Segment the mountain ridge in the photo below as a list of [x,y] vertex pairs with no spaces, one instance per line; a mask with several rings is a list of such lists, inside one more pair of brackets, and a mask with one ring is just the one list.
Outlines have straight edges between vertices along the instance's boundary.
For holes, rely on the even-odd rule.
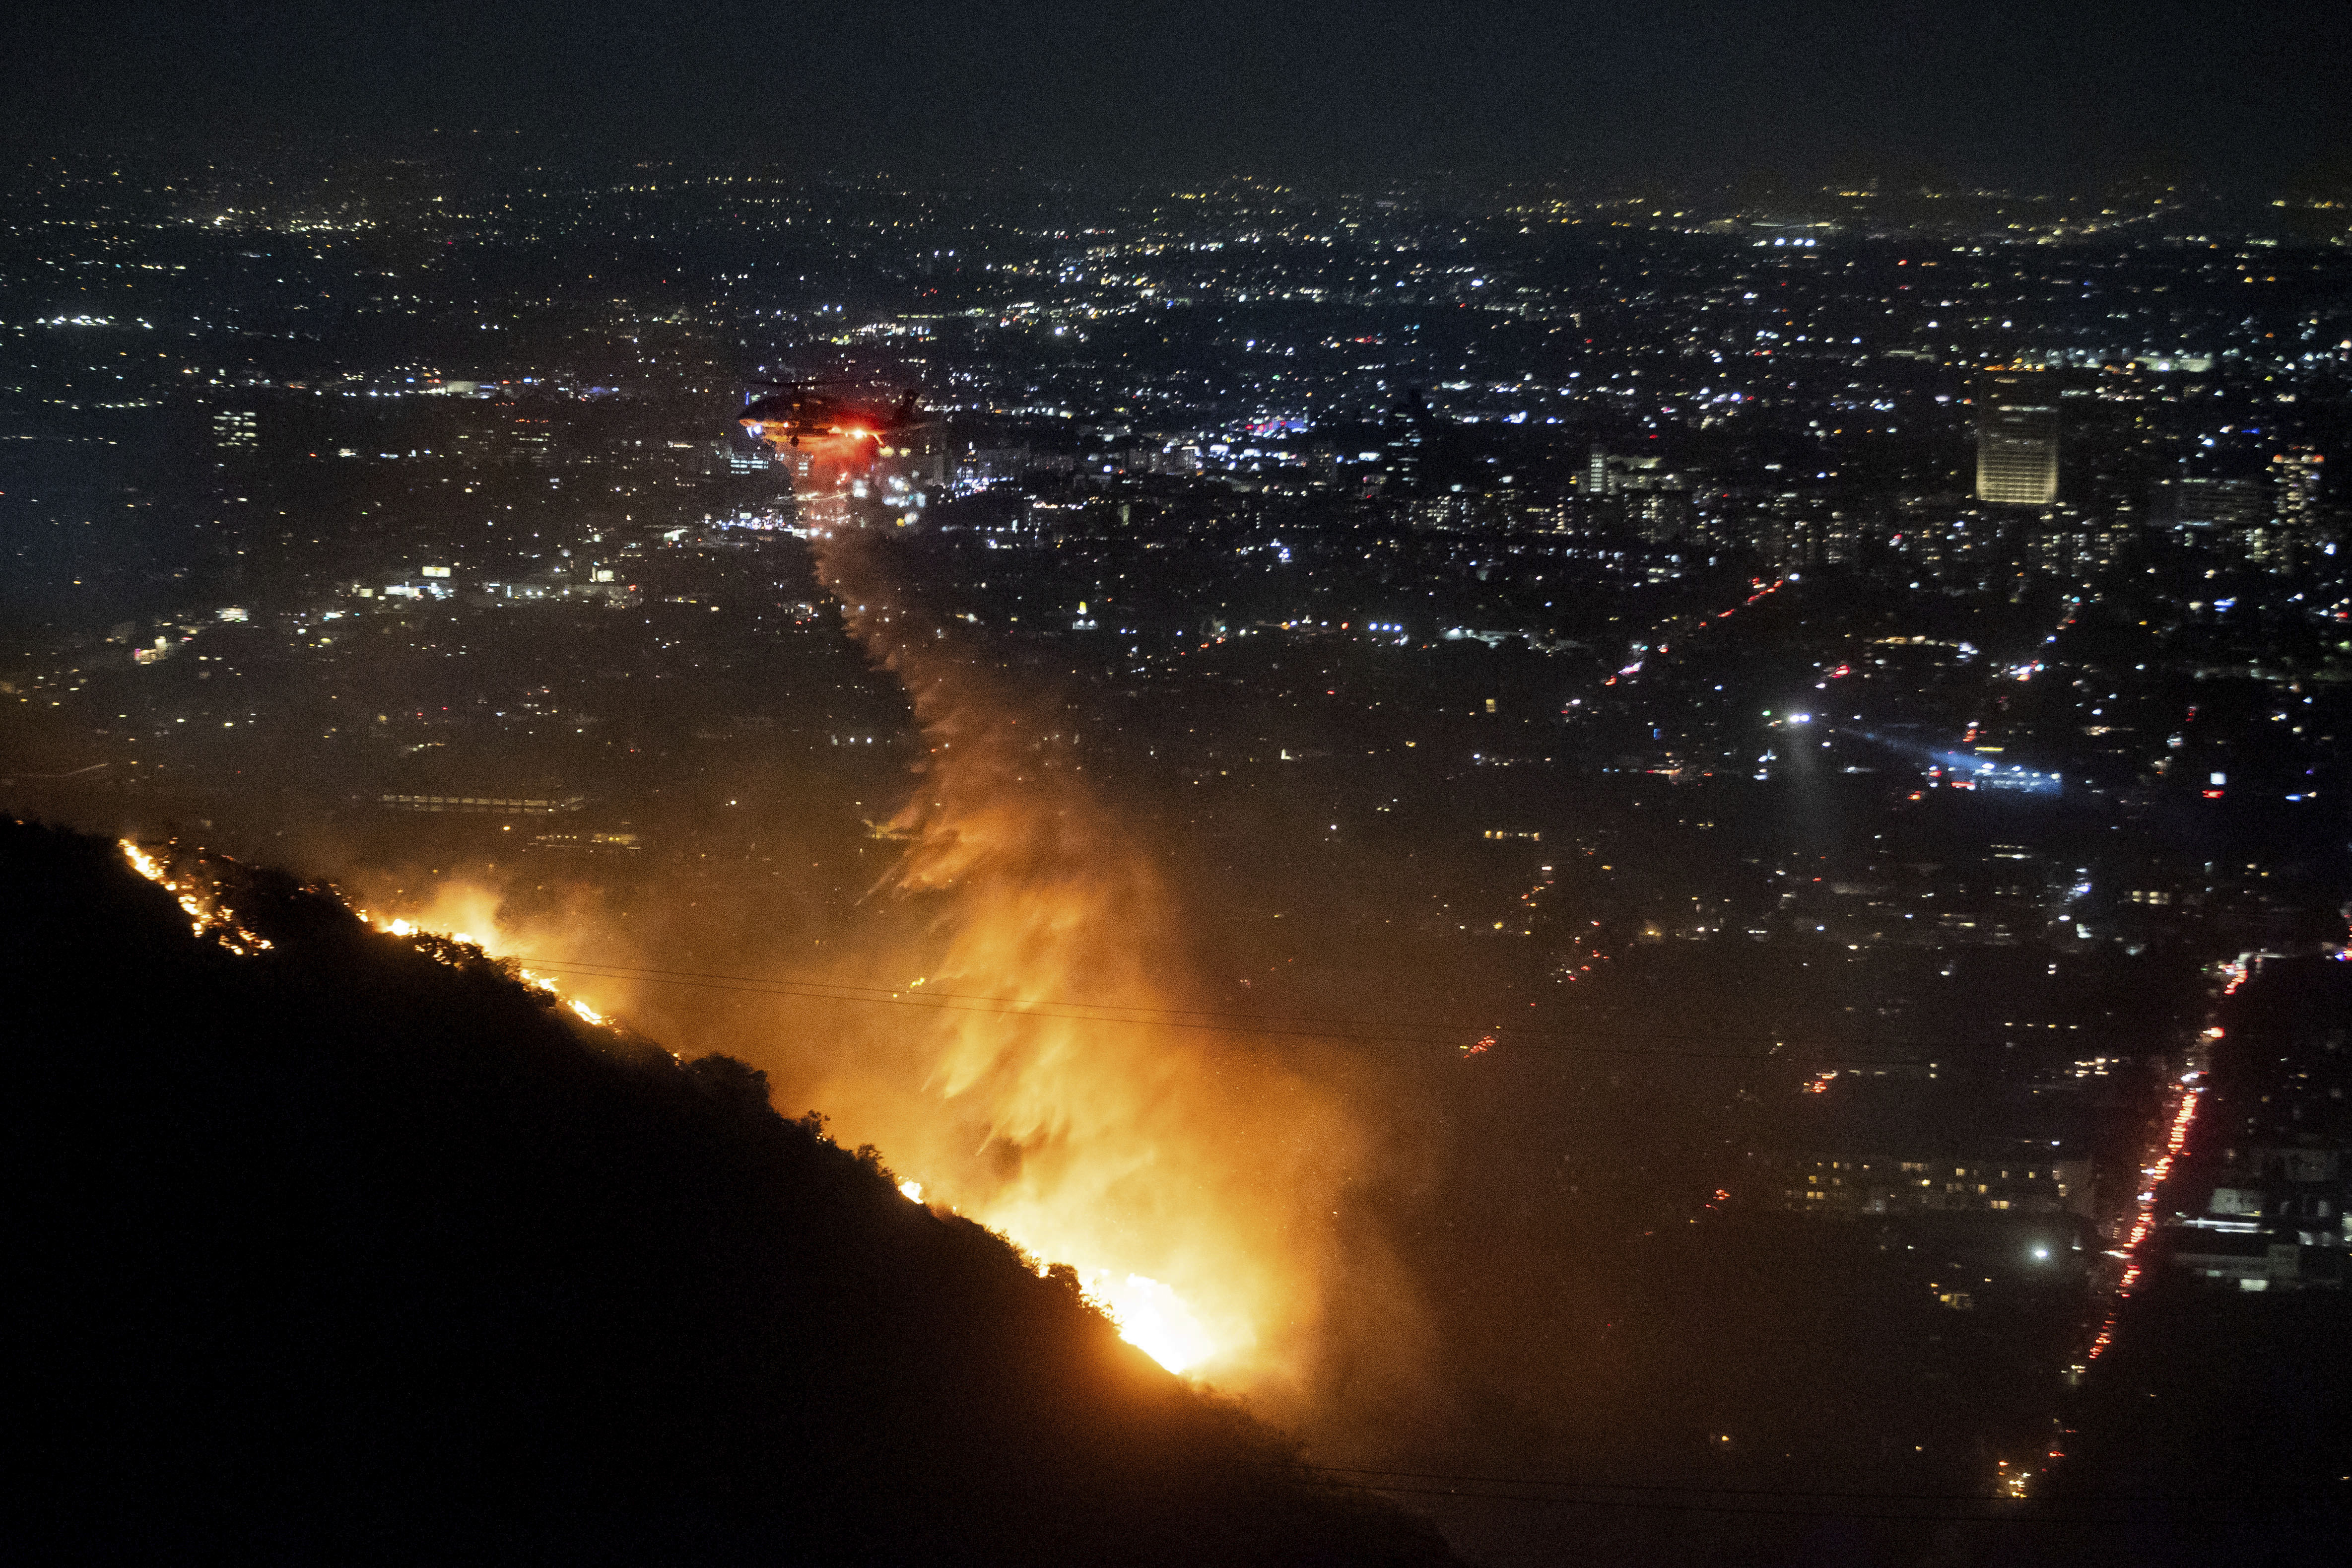
[[982,1226],[905,1200],[873,1152],[838,1149],[818,1118],[776,1115],[760,1073],[725,1057],[684,1063],[653,1044],[582,1024],[478,952],[376,933],[326,890],[215,858],[205,868],[266,951],[231,953],[102,839],[0,822],[0,949],[12,954],[13,1137],[28,1172],[19,1405],[37,1447],[19,1535],[55,1542],[48,1560],[245,1561],[1423,1563],[1451,1561],[1432,1530],[1384,1502],[1316,1484],[1287,1441],[1125,1345],[1063,1270],[1046,1276]]

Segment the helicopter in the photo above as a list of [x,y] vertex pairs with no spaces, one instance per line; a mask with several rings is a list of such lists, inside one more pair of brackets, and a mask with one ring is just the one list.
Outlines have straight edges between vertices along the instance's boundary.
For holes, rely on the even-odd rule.
[[738,421],[756,437],[777,446],[801,447],[803,438],[814,440],[844,438],[881,440],[929,423],[918,405],[919,393],[910,389],[894,400],[866,384],[809,380],[753,383],[771,391],[751,402],[740,413]]

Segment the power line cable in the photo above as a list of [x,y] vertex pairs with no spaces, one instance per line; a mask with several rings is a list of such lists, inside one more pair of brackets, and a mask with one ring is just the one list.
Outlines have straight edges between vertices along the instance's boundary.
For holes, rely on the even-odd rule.
[[[1181,1011],[934,993],[891,992],[828,982],[707,974],[586,961],[535,959],[526,961],[533,969],[602,978],[678,984],[694,988],[858,1004],[905,1005],[926,1009],[1283,1038],[1325,1038],[1361,1043],[1458,1047],[1465,1039],[1488,1035],[1558,1039],[1555,1031],[1538,1032],[1498,1024],[1425,1024],[1418,1033],[1380,1029],[1367,1021],[1334,1020],[1325,1027],[1276,1027],[1248,1021],[1246,1015],[1206,1015],[1193,1019],[1171,1015]],[[1556,1048],[1578,1054],[1762,1062],[1771,1058],[1778,1047],[1747,1051],[1675,1051],[1572,1044],[1559,1039]],[[1660,1034],[1654,1038],[1699,1038],[1704,1037]]]
[[[1589,1490],[1685,1493],[1699,1496],[1745,1496],[1763,1498],[1817,1498],[1860,1500],[1908,1501],[2009,1502],[2021,1500],[1994,1492],[1906,1492],[1794,1488],[1761,1488],[1683,1483],[1595,1481],[1559,1477],[1496,1476],[1309,1464],[1304,1468],[1324,1474],[1388,1477],[1416,1480]],[[2240,1491],[2207,1496],[2166,1492],[2081,1494],[2066,1500],[2081,1503],[2246,1500],[2249,1494]],[[2305,1499],[2301,1492],[2269,1499],[2275,1501]]]
[[[1368,1043],[1458,1045],[1462,1037],[1492,1034],[1518,1042],[1545,1042],[1574,1054],[1753,1061],[1769,1059],[1792,1048],[1777,1039],[1769,1047],[1729,1051],[1675,1051],[1591,1045],[1594,1033],[1494,1022],[1408,1020],[1403,1027],[1384,1027],[1373,1021],[1304,1014],[1261,1016],[1229,1010],[1098,1004],[883,986],[795,976],[764,976],[684,971],[579,958],[532,958],[521,961],[536,968],[586,976],[852,1003],[908,1005],[940,1011],[958,1011],[1276,1037],[1327,1038]],[[1943,1048],[1980,1049],[1998,1041],[1908,1040],[1818,1042],[1794,1047],[1800,1051]],[[1713,1040],[1721,1037],[1677,1031],[1614,1032],[1613,1037],[1665,1040]]]
[[1725,1486],[1683,1483],[1592,1481],[1557,1477],[1475,1475],[1309,1464],[1308,1470],[1333,1475],[1391,1477],[1403,1479],[1486,1485],[1556,1488],[1580,1490],[1678,1492],[1704,1496],[1750,1496],[1767,1498],[1819,1498],[1897,1501],[2014,1501],[1992,1492],[1926,1493]]
[[[2117,1517],[2080,1518],[2038,1513],[1960,1512],[1948,1509],[1914,1511],[1870,1510],[1838,1508],[1777,1508],[1650,1499],[1572,1498],[1554,1493],[1471,1491],[1453,1488],[1377,1485],[1325,1479],[1315,1483],[1337,1490],[1348,1490],[1387,1496],[1410,1496],[1517,1502],[1570,1508],[1609,1508],[1641,1511],[1691,1512],[1737,1516],[1852,1519],[1909,1522],[1970,1522],[2057,1525],[2110,1525],[2123,1521]],[[1989,1504],[2024,1500],[1981,1499]]]
[[[1691,1512],[1737,1516],[1845,1519],[1897,1522],[1973,1522],[2062,1527],[2111,1527],[2128,1522],[2128,1516],[2113,1513],[2085,1514],[2053,1512],[2036,1505],[2041,1500],[2002,1498],[1982,1494],[1805,1493],[1759,1493],[1762,1496],[1873,1498],[1888,1502],[1918,1501],[1932,1503],[1969,1500],[1995,1507],[2016,1504],[2014,1512],[1959,1511],[1946,1507],[1908,1510],[1871,1510],[1845,1508],[1782,1508],[1643,1498],[1593,1498],[1567,1496],[1559,1492],[1479,1491],[1446,1487],[1423,1487],[1353,1482],[1320,1478],[1313,1483],[1331,1489],[1390,1496],[1410,1496],[1517,1502],[1570,1508],[1606,1508],[1643,1511]],[[2198,1514],[2197,1521],[2216,1522],[2246,1515],[2252,1503],[2273,1510],[2280,1505],[2341,1506],[2331,1500],[2231,1498],[2221,1499],[2179,1499],[2175,1501],[2226,1503],[2229,1509]],[[2089,1503],[2147,1501],[2147,1498],[2094,1497],[2066,1500]]]

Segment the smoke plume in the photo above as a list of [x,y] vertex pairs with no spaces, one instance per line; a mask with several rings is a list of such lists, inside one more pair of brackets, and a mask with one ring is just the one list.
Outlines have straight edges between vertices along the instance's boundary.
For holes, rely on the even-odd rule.
[[824,1101],[845,1134],[872,1142],[926,1194],[1001,1229],[1045,1261],[1071,1263],[1138,1342],[1173,1364],[1267,1394],[1305,1376],[1338,1263],[1337,1210],[1367,1152],[1362,1134],[1333,1097],[1290,1066],[1169,1012],[1190,995],[1175,905],[1150,853],[1104,805],[1086,775],[1080,742],[1055,695],[1019,684],[961,627],[929,615],[894,581],[876,534],[846,526],[817,535],[817,568],[864,646],[905,685],[928,749],[911,799],[893,826],[907,844],[883,890],[929,915],[932,954],[921,986],[939,995],[938,1010],[890,1019],[901,1040],[898,1070],[877,1074],[870,1056],[832,1075]]

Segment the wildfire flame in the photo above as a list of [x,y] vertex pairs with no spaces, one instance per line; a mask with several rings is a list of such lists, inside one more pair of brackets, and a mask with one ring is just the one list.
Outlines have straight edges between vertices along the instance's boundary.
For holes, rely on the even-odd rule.
[[898,1075],[876,1075],[870,1058],[833,1072],[821,1089],[837,1125],[877,1144],[898,1167],[921,1173],[921,1191],[999,1231],[1034,1258],[1066,1261],[1123,1336],[1169,1369],[1265,1386],[1295,1373],[1319,1312],[1339,1189],[1360,1164],[1360,1137],[1334,1102],[1296,1073],[1212,1037],[1084,1017],[1028,1005],[1082,1000],[1135,1011],[1159,1008],[1183,995],[1176,916],[1152,859],[1094,795],[1064,713],[1004,679],[900,587],[848,508],[820,493],[802,513],[831,524],[812,529],[819,574],[870,654],[905,684],[929,750],[912,802],[889,826],[907,847],[885,888],[933,915],[940,950],[922,971],[937,989],[1014,999],[1010,1008],[939,1011],[909,1034],[901,1017],[875,1050],[903,1052]]
[[1182,1300],[1169,1286],[1143,1275],[1130,1274],[1118,1280],[1107,1270],[1097,1270],[1087,1279],[1087,1293],[1110,1319],[1124,1338],[1171,1372],[1181,1373],[1211,1360],[1219,1348]]
[[[1334,1097],[1300,1072],[1208,1032],[1108,1021],[1189,1002],[1180,922],[1150,855],[1094,795],[1062,711],[971,656],[964,626],[929,616],[900,589],[857,521],[850,488],[868,453],[803,435],[801,515],[814,546],[820,575],[869,654],[904,682],[929,750],[909,805],[874,835],[902,849],[879,909],[928,917],[928,931],[868,955],[873,965],[924,977],[903,986],[908,996],[961,994],[996,999],[989,1007],[898,1008],[749,1025],[672,1011],[674,1027],[719,1032],[725,1047],[766,1068],[792,1106],[823,1104],[841,1142],[874,1144],[902,1176],[902,1196],[986,1224],[1036,1259],[1070,1264],[1083,1291],[1129,1342],[1171,1371],[1215,1379],[1276,1405],[1304,1392],[1329,1301],[1381,1300],[1382,1332],[1410,1357],[1422,1322],[1381,1256],[1359,1242],[1345,1298],[1328,1288],[1340,1262],[1335,1227],[1345,1187],[1367,1169],[1366,1141]],[[473,931],[490,953],[546,963],[583,952],[589,921],[508,920],[493,890],[449,885],[382,930]],[[604,1012],[566,997],[592,1023]]]
[[[1171,1371],[1181,1373],[1208,1362],[1224,1346],[1171,1286],[1143,1274],[1097,1268],[1081,1275],[1087,1295],[1116,1325],[1121,1335]],[[163,862],[127,837],[118,844],[127,861],[139,875],[173,893],[199,937],[211,933],[231,951],[243,955],[269,949],[271,943],[239,926],[213,889],[174,877]],[[493,935],[486,944],[467,931],[432,931],[404,917],[379,918],[355,909],[360,919],[388,935],[499,951],[509,947],[494,919],[487,923]],[[611,1021],[596,1008],[579,998],[563,998],[565,1005],[584,1022],[603,1027]],[[560,996],[555,983],[523,967],[516,972],[527,985]],[[922,1202],[924,1188],[919,1182],[901,1182],[898,1191],[911,1202]],[[1055,1227],[1046,1223],[1032,1227],[1051,1233]],[[468,889],[460,897],[481,897]]]
[[[527,956],[537,944],[499,916],[497,896],[487,889],[462,883],[439,887],[422,918],[385,917],[354,906],[353,913],[373,929],[397,938],[416,938],[430,951],[446,942],[478,949],[487,956],[511,961]],[[577,996],[568,995],[555,980],[517,963],[511,972],[526,985],[557,1000],[585,1023],[597,1027],[610,1027],[614,1021],[605,1011]]]
[[217,888],[190,877],[175,877],[167,866],[130,838],[117,841],[127,861],[138,874],[170,892],[191,921],[194,934],[200,937],[211,935],[231,952],[244,957],[271,949],[272,943],[243,927],[221,899]]

